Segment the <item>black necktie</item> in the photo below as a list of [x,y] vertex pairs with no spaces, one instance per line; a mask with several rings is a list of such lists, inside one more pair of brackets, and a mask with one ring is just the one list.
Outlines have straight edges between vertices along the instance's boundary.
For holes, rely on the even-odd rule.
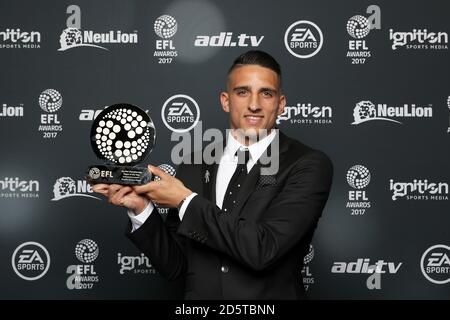
[[236,202],[237,195],[247,176],[247,163],[249,159],[250,154],[248,149],[243,150],[239,149],[236,153],[238,159],[238,163],[235,171],[228,185],[224,198],[222,206],[222,210],[225,212],[231,212]]

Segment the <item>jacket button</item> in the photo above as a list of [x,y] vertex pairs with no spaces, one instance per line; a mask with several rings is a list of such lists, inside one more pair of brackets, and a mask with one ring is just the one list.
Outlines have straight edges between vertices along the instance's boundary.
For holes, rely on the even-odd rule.
[[227,273],[229,272],[229,267],[227,265],[223,265],[221,268],[221,272],[226,274]]

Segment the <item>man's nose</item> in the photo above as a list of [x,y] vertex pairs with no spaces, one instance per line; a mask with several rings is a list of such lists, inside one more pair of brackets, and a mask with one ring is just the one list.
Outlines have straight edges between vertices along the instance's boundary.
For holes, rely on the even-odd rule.
[[260,109],[259,104],[258,94],[252,94],[250,99],[248,108],[252,111],[258,111]]

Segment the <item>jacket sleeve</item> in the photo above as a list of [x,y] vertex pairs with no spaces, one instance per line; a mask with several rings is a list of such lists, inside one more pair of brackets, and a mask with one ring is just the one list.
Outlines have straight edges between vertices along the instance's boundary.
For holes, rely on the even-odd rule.
[[[127,230],[126,235],[137,247],[142,252],[147,256],[156,270],[166,278],[170,280],[174,280],[184,275],[187,268],[187,264],[185,254],[185,247],[187,239],[176,233],[180,223],[177,209],[171,208],[164,222],[161,216],[155,208],[149,217],[140,228],[133,232],[130,232],[131,228],[130,225]],[[177,176],[182,175],[182,164],[177,169]]]
[[328,197],[331,185],[333,170],[332,164],[326,155],[317,151],[313,151],[297,160],[293,165],[284,186],[261,215],[259,221],[251,221],[242,216],[236,216],[225,214],[214,204],[201,196],[197,196],[192,199],[178,228],[178,233],[186,237],[197,241],[211,248],[224,253],[254,270],[264,270],[272,266],[300,241],[314,231]]

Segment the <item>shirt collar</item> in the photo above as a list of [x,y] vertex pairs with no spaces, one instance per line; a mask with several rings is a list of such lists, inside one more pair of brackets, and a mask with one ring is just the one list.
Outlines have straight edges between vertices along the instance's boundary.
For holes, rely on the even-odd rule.
[[273,129],[269,135],[258,141],[249,146],[242,145],[239,141],[234,138],[230,130],[229,130],[227,139],[227,143],[226,147],[224,151],[224,155],[232,159],[239,148],[245,148],[249,149],[250,154],[250,158],[255,164],[261,156],[268,147],[275,137],[277,129]]

